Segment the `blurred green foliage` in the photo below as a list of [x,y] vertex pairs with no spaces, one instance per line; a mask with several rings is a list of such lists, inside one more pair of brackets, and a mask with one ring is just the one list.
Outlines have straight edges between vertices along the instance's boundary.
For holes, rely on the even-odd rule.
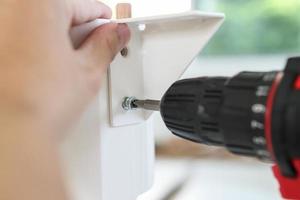
[[[226,17],[225,21],[219,32],[215,36],[213,40],[209,44],[205,50],[204,54],[261,54],[284,53],[294,53],[300,51],[300,0],[213,0],[215,3],[214,10],[225,13]],[[205,10],[202,6],[203,1],[212,1],[210,0],[198,0],[198,9]]]

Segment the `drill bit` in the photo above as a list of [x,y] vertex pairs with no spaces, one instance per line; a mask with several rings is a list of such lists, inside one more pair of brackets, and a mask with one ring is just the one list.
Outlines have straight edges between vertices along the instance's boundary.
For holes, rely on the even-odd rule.
[[122,103],[122,105],[123,109],[127,111],[137,109],[139,108],[142,109],[156,111],[160,111],[160,101],[154,100],[141,100],[137,99],[134,97],[125,97]]
[[145,100],[140,100],[136,99],[132,101],[132,104],[134,108],[139,108],[147,110],[158,111],[160,111],[160,101],[156,100],[151,100],[147,99]]

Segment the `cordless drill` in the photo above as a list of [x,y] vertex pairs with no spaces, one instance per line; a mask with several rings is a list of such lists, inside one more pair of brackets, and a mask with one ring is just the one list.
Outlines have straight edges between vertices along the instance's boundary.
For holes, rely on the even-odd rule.
[[293,57],[288,60],[285,70],[282,72],[277,71],[265,72],[242,72],[232,77],[203,77],[176,81],[167,91],[164,95],[161,101],[132,99],[132,107],[153,110],[160,110],[162,118],[169,130],[174,134],[188,140],[204,144],[224,147],[234,154],[253,156],[263,160],[272,160],[275,164],[272,169],[279,183],[281,193],[284,198],[295,199],[300,199],[300,86],[300,57]]

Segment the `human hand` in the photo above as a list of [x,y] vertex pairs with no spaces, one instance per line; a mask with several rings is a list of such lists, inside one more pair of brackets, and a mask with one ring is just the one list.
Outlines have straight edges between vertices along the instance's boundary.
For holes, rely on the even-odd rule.
[[80,115],[84,109],[97,93],[101,84],[102,77],[114,57],[128,42],[130,35],[127,25],[107,24],[96,29],[78,49],[74,49],[70,41],[69,32],[72,26],[79,25],[97,18],[111,18],[111,12],[109,8],[100,2],[92,0],[49,0],[45,1],[35,0],[20,1],[12,0],[3,0],[0,4],[0,24],[1,28],[0,37],[0,108],[0,120],[12,123],[22,123],[11,125],[42,126],[50,132],[64,132]]

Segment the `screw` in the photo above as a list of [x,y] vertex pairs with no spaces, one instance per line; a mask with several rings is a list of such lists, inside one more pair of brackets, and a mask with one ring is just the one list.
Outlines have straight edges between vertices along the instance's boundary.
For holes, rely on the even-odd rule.
[[126,47],[122,49],[121,52],[120,52],[123,57],[127,57],[129,52],[128,48]]
[[127,111],[132,110],[134,110],[136,108],[133,104],[133,102],[137,99],[134,97],[125,97],[122,103],[122,108]]

